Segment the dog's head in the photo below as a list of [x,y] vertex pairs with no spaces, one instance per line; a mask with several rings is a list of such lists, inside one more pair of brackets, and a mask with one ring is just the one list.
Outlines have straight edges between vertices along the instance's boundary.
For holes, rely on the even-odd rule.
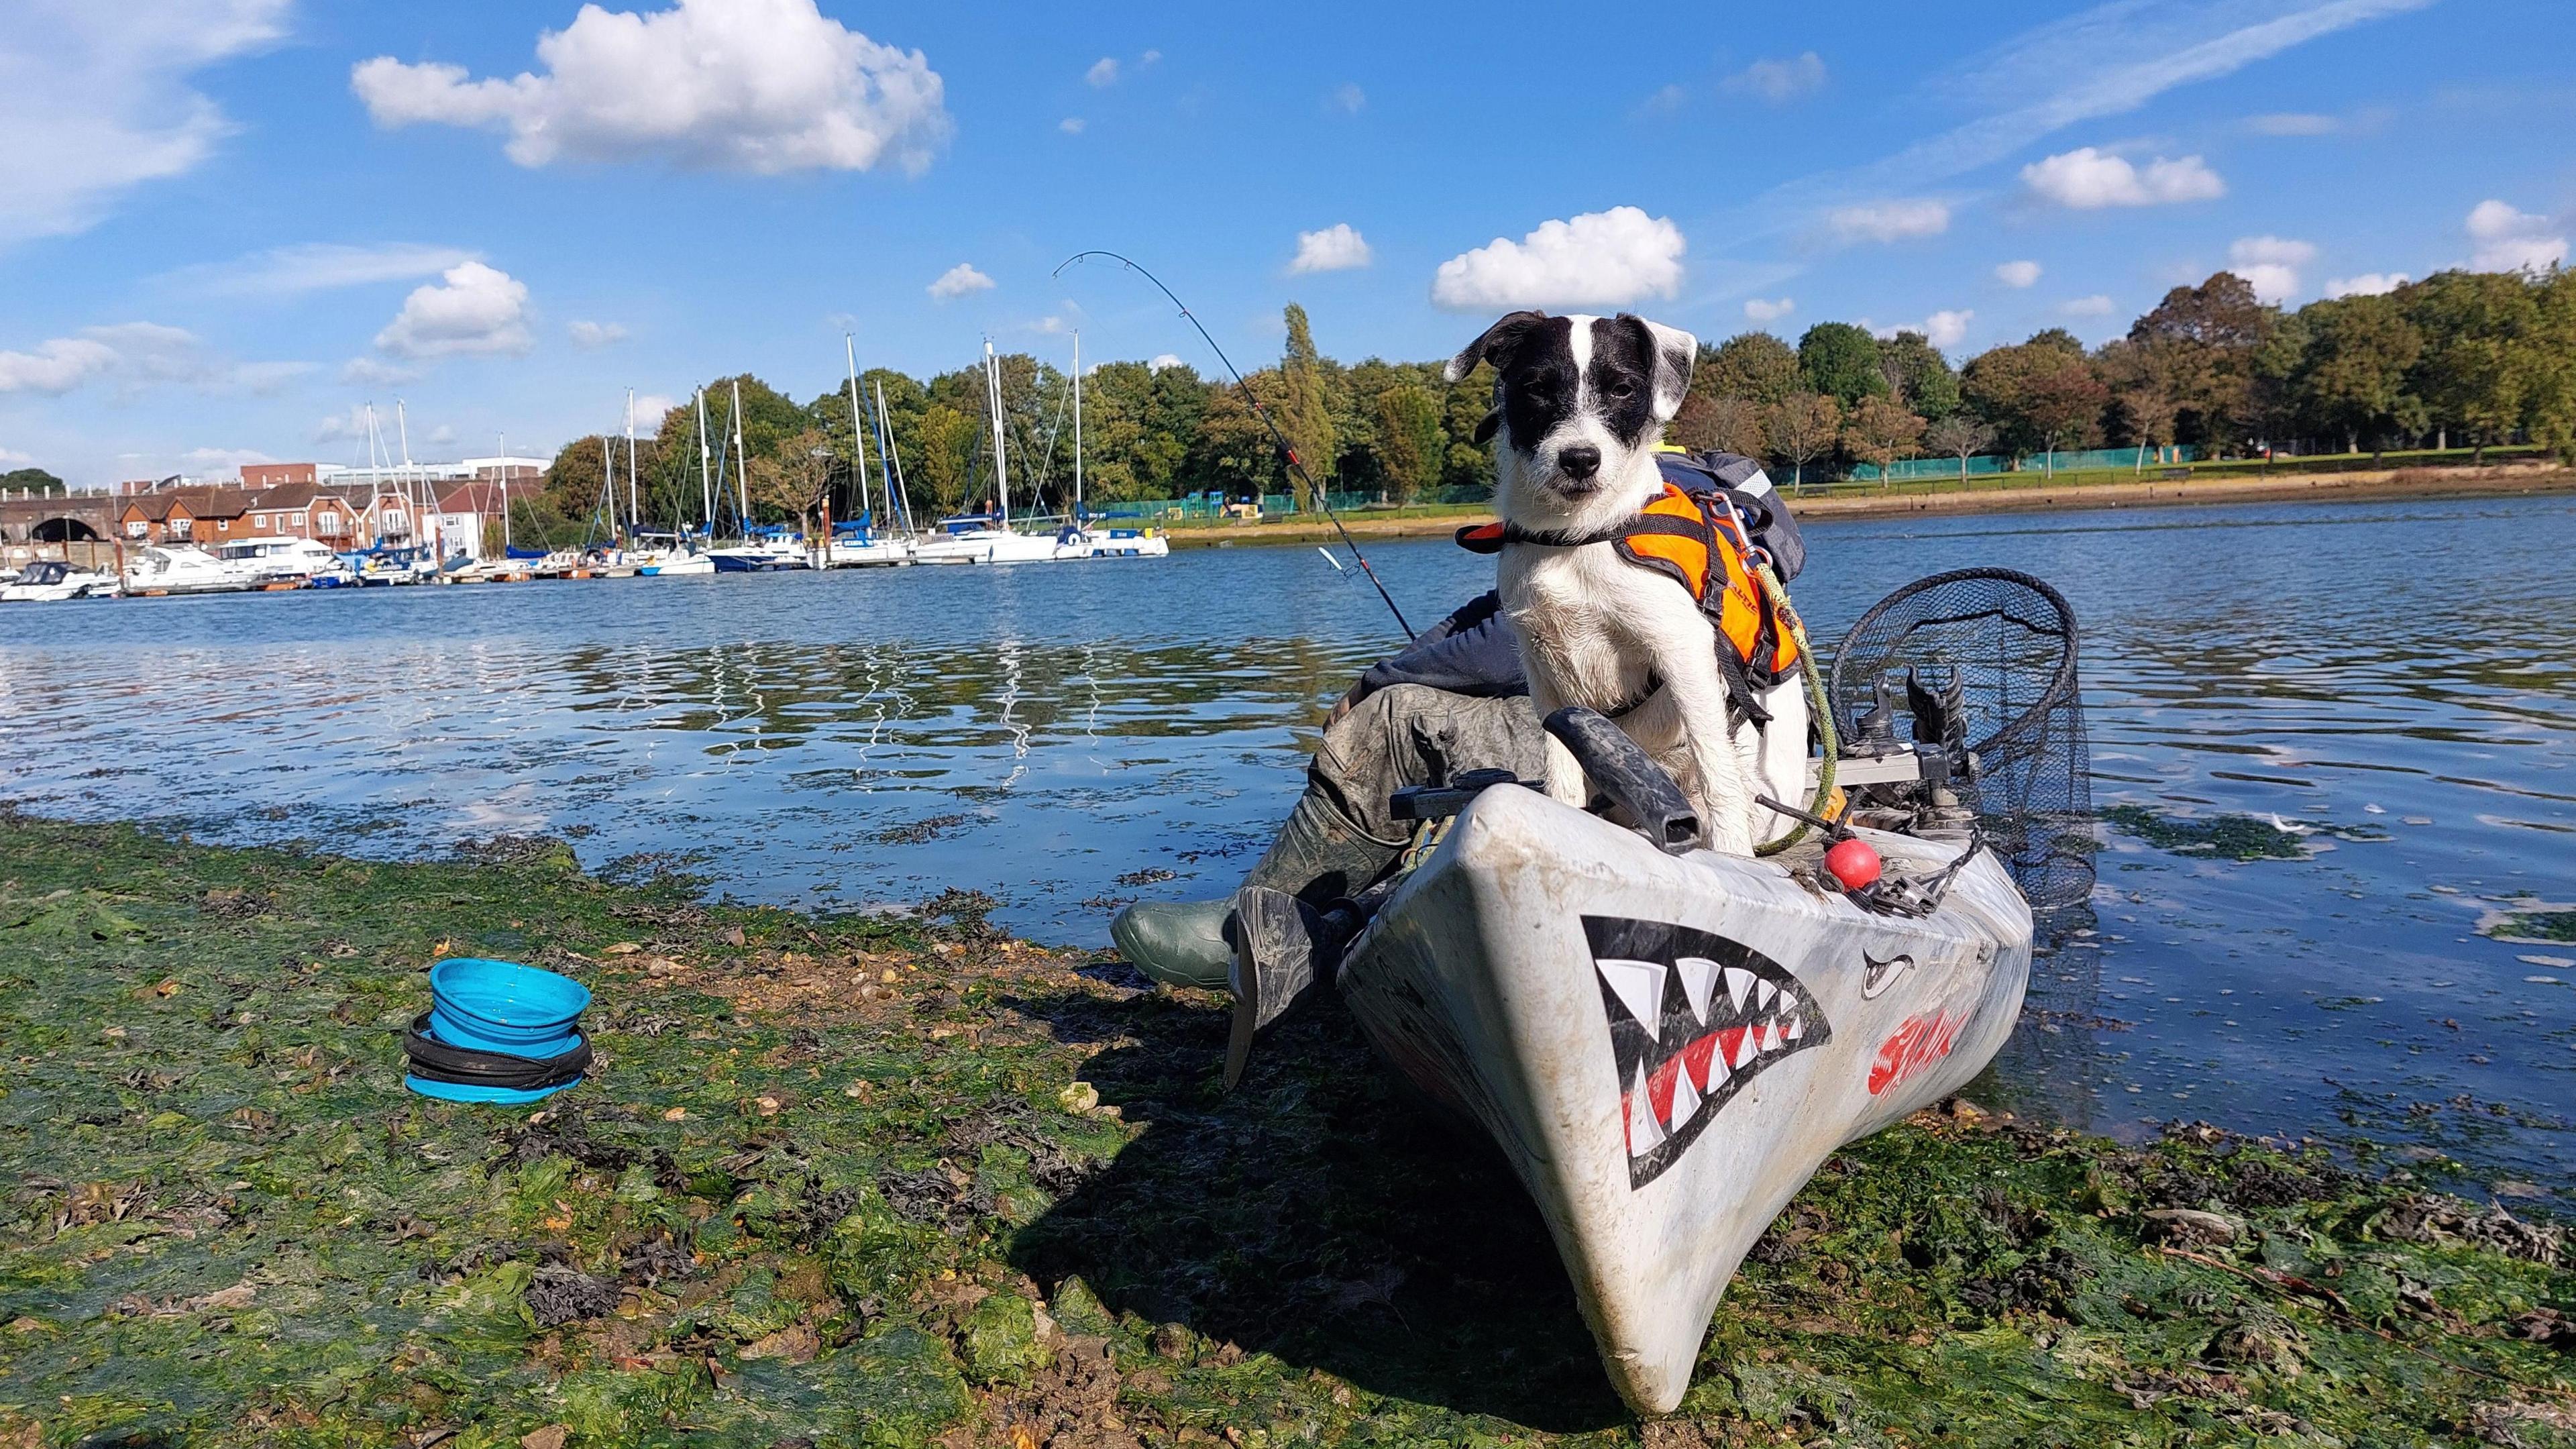
[[1448,363],[1444,376],[1454,383],[1486,361],[1497,371],[1495,406],[1475,432],[1478,443],[1498,436],[1497,463],[1506,492],[1524,499],[1569,509],[1653,472],[1651,456],[1686,394],[1697,348],[1693,335],[1628,314],[1608,318],[1521,311],[1500,319]]

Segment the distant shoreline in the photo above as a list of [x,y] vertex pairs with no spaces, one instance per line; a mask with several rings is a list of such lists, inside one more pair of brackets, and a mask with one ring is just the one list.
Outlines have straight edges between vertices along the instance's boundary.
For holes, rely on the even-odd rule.
[[[2155,479],[2109,483],[2021,483],[1956,492],[1823,495],[1792,499],[1793,512],[1803,521],[2264,502],[2330,498],[2357,501],[2398,497],[2467,497],[2576,492],[2576,470],[2528,463],[2481,468],[2405,469],[2183,480]],[[1301,518],[1292,522],[1243,523],[1167,530],[1173,548],[1313,544],[1333,541],[1337,535],[1329,523]],[[1491,517],[1481,510],[1463,509],[1440,515],[1381,518],[1346,511],[1342,519],[1354,537],[1384,540],[1442,537]]]

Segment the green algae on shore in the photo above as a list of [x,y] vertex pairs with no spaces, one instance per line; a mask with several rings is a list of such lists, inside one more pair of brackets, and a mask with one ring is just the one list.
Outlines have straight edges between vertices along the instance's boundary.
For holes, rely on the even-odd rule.
[[[285,850],[239,850],[0,815],[0,1444],[819,1445],[2058,1443],[2576,1443],[2576,1279],[2560,1229],[2199,1127],[2138,1149],[1951,1112],[1930,1115],[1839,1153],[1763,1239],[1721,1308],[1682,1413],[1641,1426],[1610,1398],[1543,1225],[1502,1169],[1423,1119],[1329,1009],[1293,1022],[1233,1097],[1215,1090],[1225,1019],[1211,998],[1143,990],[1116,964],[1013,942],[983,924],[980,898],[952,892],[908,920],[710,906],[680,880],[600,881],[547,842],[505,842],[450,861],[387,865]],[[431,1103],[401,1090],[399,1037],[441,952],[502,954],[578,973],[595,988],[596,1078],[531,1112]]]

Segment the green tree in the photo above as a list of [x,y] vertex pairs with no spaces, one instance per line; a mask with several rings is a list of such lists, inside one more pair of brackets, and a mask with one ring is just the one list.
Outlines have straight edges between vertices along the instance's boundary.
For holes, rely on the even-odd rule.
[[[1335,481],[1334,466],[1338,457],[1325,369],[1315,347],[1308,318],[1302,306],[1291,302],[1285,309],[1287,340],[1280,371],[1278,400],[1263,399],[1314,487],[1329,490]],[[1313,502],[1292,469],[1290,482],[1298,489],[1300,507],[1311,507]]]
[[2445,271],[2399,290],[2400,307],[2425,340],[2409,378],[2409,390],[2426,402],[2435,425],[2470,438],[2482,463],[2486,447],[2506,439],[2524,419],[2526,400],[2542,369],[2529,347],[2540,316],[2535,287],[2519,274]]
[[1958,376],[1946,359],[1921,332],[1899,331],[1893,338],[1879,343],[1879,364],[1891,396],[1928,421],[1936,422],[1957,410],[1960,400]]
[[2563,463],[2576,464],[2576,272],[2559,267],[2537,285],[2530,353],[2533,363],[2527,389],[2528,426],[2535,441],[2550,449]]
[[2357,452],[2366,437],[2378,450],[2389,433],[2411,431],[2425,411],[2407,390],[2408,375],[2422,350],[2423,338],[2396,298],[2383,295],[2350,297],[2313,303],[2297,314],[2307,339],[2289,383],[2299,415],[2315,428],[2341,437],[2348,452]]
[[2044,451],[2053,475],[2054,453],[2062,447],[2081,446],[2093,437],[2109,398],[2109,390],[2094,374],[2088,360],[2044,335],[2029,342],[1995,348],[1972,360],[1962,374],[1962,392],[1967,405],[1996,430],[1999,439],[2016,457]]
[[914,500],[925,520],[937,514],[960,511],[969,505],[968,487],[987,434],[971,416],[944,402],[931,402],[925,406],[914,429],[916,445],[912,456],[906,459],[906,477]]
[[2158,378],[2160,389],[2177,407],[2177,438],[2220,450],[2242,441],[2252,424],[2252,356],[2277,323],[2278,312],[2257,300],[2250,284],[2232,273],[2220,272],[2197,287],[2176,287],[2132,326],[2127,339],[2144,354],[2140,364]]
[[1442,423],[1442,401],[1427,388],[1407,382],[1388,387],[1377,395],[1376,456],[1396,502],[1409,503],[1436,485],[1444,463],[1446,436]]
[[66,491],[66,484],[61,478],[40,467],[27,466],[0,473],[0,491],[28,493],[38,495],[60,494]]
[[1766,332],[1746,332],[1710,349],[1704,345],[1693,378],[1693,391],[1712,398],[1740,397],[1766,407],[1791,395],[1802,387],[1799,355],[1782,340]]
[[1809,389],[1833,398],[1846,410],[1857,406],[1863,398],[1886,396],[1890,386],[1880,364],[1880,344],[1868,331],[1849,323],[1823,322],[1810,327],[1800,340],[1797,352],[1800,370]]

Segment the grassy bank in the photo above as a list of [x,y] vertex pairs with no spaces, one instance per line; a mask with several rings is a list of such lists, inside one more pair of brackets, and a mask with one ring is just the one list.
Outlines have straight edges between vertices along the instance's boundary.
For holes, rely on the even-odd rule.
[[[2576,471],[2530,462],[2471,468],[2463,457],[2438,466],[2336,467],[2329,471],[2302,466],[2315,460],[2207,464],[2135,475],[2129,470],[1977,475],[1964,485],[1954,478],[1901,480],[1886,487],[1843,484],[1792,495],[1793,510],[1801,520],[1925,514],[1956,514],[2347,498],[2483,496],[2576,491]],[[1330,543],[1339,535],[1317,515],[1281,515],[1258,522],[1181,524],[1167,530],[1175,547]],[[1458,527],[1491,519],[1490,506],[1475,504],[1344,511],[1343,524],[1364,541],[1373,538],[1447,537]]]
[[[1224,1019],[1214,999],[1141,991],[1117,964],[1014,942],[983,925],[977,897],[943,896],[916,920],[830,919],[705,903],[682,880],[585,876],[560,844],[503,841],[451,862],[388,865],[292,851],[215,849],[123,829],[0,817],[0,1445],[822,1445],[2060,1443],[2576,1443],[2576,1279],[2556,1230],[2196,1128],[2140,1150],[1997,1122],[1958,1106],[1844,1151],[1774,1227],[1723,1304],[1684,1412],[1640,1426],[1608,1394],[1545,1232],[1509,1178],[1417,1117],[1329,1008],[1288,1027],[1237,1095],[1215,1091]],[[533,1112],[441,1105],[400,1089],[398,1029],[426,1000],[422,967],[441,953],[499,954],[576,972],[595,987],[596,1079]]]

